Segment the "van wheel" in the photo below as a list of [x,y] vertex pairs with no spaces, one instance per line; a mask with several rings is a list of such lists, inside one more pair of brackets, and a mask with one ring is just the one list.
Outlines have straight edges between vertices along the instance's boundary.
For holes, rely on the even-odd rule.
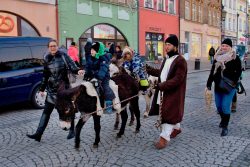
[[45,104],[45,97],[47,96],[42,97],[39,93],[39,86],[37,87],[33,90],[32,97],[31,101],[32,99],[32,104],[35,108],[40,109],[44,108]]

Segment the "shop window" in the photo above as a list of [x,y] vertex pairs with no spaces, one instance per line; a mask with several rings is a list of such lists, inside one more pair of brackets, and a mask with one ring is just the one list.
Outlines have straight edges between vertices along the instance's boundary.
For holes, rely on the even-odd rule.
[[144,0],[144,7],[147,8],[154,8],[153,4],[154,6],[153,1],[153,0]]
[[153,33],[148,33],[147,31],[145,38],[146,38],[145,55],[148,59],[152,61],[153,60],[158,60],[158,57],[162,57],[164,52],[163,53],[164,49],[164,36],[163,34]]
[[0,18],[4,18],[6,24],[0,24],[0,36],[25,36],[36,37],[40,36],[36,28],[27,21],[21,17],[19,16],[14,15],[10,13],[2,12],[0,12]]
[[115,39],[115,28],[108,25],[101,24],[99,25],[94,26],[94,38],[107,39]]
[[22,36],[29,36],[38,37],[39,35],[33,27],[28,23],[24,20],[21,20],[21,26]]

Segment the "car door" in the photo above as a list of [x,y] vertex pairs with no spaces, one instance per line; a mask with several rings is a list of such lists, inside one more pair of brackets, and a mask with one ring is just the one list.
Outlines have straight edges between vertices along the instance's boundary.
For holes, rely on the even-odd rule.
[[11,45],[9,48],[8,46],[4,47],[0,46],[0,105],[5,105],[28,100],[29,96],[29,92],[32,86],[32,81],[29,76],[35,71],[31,68],[30,62],[32,58],[31,56],[31,52],[30,47],[22,45],[23,46],[16,46]]

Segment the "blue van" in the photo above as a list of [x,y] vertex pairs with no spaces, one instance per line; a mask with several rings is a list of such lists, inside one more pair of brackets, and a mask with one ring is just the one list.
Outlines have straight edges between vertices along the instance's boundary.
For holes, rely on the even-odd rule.
[[44,59],[44,56],[47,50],[47,45],[51,38],[41,37],[0,37],[0,106],[8,105],[21,102],[30,101],[34,107],[39,108],[44,108],[44,98],[38,94],[39,87],[41,83]]

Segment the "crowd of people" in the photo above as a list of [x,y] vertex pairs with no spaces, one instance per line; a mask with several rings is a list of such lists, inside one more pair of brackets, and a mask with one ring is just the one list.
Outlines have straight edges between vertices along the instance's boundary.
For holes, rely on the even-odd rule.
[[[89,81],[94,78],[98,80],[104,92],[104,96],[106,107],[105,113],[112,113],[112,101],[115,97],[114,93],[109,85],[110,75],[109,70],[109,66],[111,59],[116,59],[122,62],[122,66],[126,69],[130,71],[132,76],[137,80],[141,90],[144,91],[149,87],[148,75],[150,75],[158,77],[158,83],[155,87],[156,90],[153,99],[151,112],[159,112],[159,123],[162,129],[159,139],[155,144],[156,149],[161,149],[166,147],[171,138],[174,138],[182,132],[180,124],[183,118],[184,112],[187,72],[187,63],[183,56],[179,54],[178,49],[179,41],[176,35],[171,35],[165,41],[165,48],[166,54],[161,65],[160,70],[147,65],[145,66],[141,60],[140,55],[132,48],[127,46],[123,49],[118,45],[116,46],[112,43],[93,42],[89,37],[84,48],[86,61],[86,64],[83,71],[78,54],[79,52],[74,41],[66,53],[58,49],[58,43],[54,40],[50,41],[48,45],[48,53],[45,57],[44,75],[40,90],[42,97],[46,88],[47,92],[45,106],[36,133],[26,136],[39,142],[48,123],[51,114],[55,106],[56,94],[59,83],[62,81],[69,85],[65,63],[62,57],[64,57],[71,71],[76,74],[83,75],[84,80]],[[207,82],[206,89],[211,91],[213,82],[214,84],[215,103],[217,111],[221,118],[219,126],[222,129],[221,136],[226,136],[228,133],[228,126],[230,118],[232,101],[237,91],[237,86],[242,72],[241,67],[241,61],[232,48],[232,41],[229,39],[225,39],[217,51],[213,48],[210,49],[209,54],[212,66]],[[68,139],[74,138],[74,123],[72,123],[72,127],[69,133]]]

